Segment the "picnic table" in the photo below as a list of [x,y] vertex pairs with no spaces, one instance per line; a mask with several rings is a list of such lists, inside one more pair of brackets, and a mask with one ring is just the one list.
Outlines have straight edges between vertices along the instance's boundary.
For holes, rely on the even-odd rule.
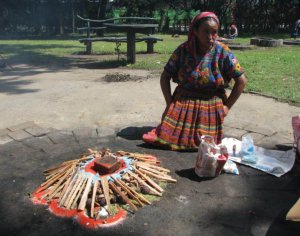
[[[126,17],[114,18],[103,20],[96,20],[86,19],[79,16],[77,17],[82,20],[87,22],[87,27],[78,28],[78,30],[87,30],[87,37],[78,40],[86,45],[86,53],[90,54],[92,50],[92,43],[101,41],[106,42],[114,42],[119,45],[122,41],[127,43],[127,59],[128,63],[136,63],[136,42],[146,41],[147,45],[147,53],[154,53],[154,44],[158,41],[162,41],[162,39],[158,37],[153,35],[155,30],[159,26],[149,22],[157,19],[152,18],[142,17]],[[126,33],[126,37],[113,36],[105,37],[90,37],[90,30],[103,30],[111,32]],[[145,20],[150,23],[122,23],[122,20]],[[101,23],[101,27],[91,27],[90,23]],[[143,37],[136,37],[137,32],[138,33],[147,35]]]
[[[122,24],[104,23],[105,26],[110,30],[115,32],[119,32],[126,33],[127,37],[127,59],[129,63],[135,63],[136,61],[136,33],[151,34],[153,34],[155,29],[159,25],[155,24]],[[152,51],[153,49],[153,42],[152,44]],[[150,38],[149,39],[151,42]]]

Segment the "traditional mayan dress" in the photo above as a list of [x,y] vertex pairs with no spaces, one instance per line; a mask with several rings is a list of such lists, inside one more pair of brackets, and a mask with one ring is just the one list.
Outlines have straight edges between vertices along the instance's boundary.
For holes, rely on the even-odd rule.
[[157,145],[173,150],[194,150],[199,146],[201,135],[210,135],[214,137],[216,143],[220,143],[223,135],[222,125],[224,117],[223,103],[226,99],[225,85],[233,78],[239,78],[243,73],[241,67],[237,60],[227,46],[216,41],[210,51],[203,56],[196,55],[191,55],[187,42],[180,45],[171,56],[164,68],[172,77],[173,81],[179,84],[174,92],[171,103],[167,112],[160,125],[155,129],[148,133],[143,135],[143,139],[145,142]]

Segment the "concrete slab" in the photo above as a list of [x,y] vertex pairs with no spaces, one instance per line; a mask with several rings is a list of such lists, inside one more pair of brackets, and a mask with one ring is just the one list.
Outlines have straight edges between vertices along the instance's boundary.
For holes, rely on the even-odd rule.
[[84,127],[80,128],[78,128],[73,130],[73,135],[74,135],[76,139],[80,140],[83,136],[84,138],[89,137],[98,137],[98,136],[96,128]]
[[7,135],[1,135],[0,138],[0,145],[6,144],[7,143],[13,141],[13,139]]
[[27,138],[32,137],[32,135],[28,133],[23,130],[18,130],[8,133],[8,136],[17,141],[20,141]]
[[24,122],[13,126],[8,127],[7,129],[13,132],[15,131],[27,129],[26,128],[34,127],[36,124],[35,125],[34,121],[26,121],[28,122]]
[[31,134],[32,136],[37,137],[43,136],[50,132],[50,129],[46,128],[38,127],[40,126],[34,125],[36,126],[30,127],[25,129],[25,131]]
[[224,136],[227,137],[231,137],[241,140],[241,138],[244,134],[248,133],[248,132],[242,129],[232,128],[228,126],[224,126]]
[[51,149],[55,148],[54,147],[54,143],[46,136],[42,137],[31,137],[24,140],[22,140],[23,144],[24,144],[36,150],[43,151]]
[[74,142],[76,141],[72,131],[66,130],[56,130],[54,131],[53,131],[47,135],[52,142],[56,144],[61,143],[70,142]]
[[276,149],[287,150],[292,149],[293,145],[293,138],[292,136],[288,137],[287,136],[280,133],[278,133],[268,137],[266,137],[260,140],[256,143],[256,145],[271,149]]
[[102,126],[98,127],[96,129],[98,136],[99,137],[114,136],[116,132],[114,128]]

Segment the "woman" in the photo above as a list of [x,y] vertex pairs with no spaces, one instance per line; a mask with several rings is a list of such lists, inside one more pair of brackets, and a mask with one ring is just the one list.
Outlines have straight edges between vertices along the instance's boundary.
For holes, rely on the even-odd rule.
[[229,32],[228,37],[230,39],[235,39],[238,35],[238,31],[237,26],[233,23],[232,23],[229,28]]
[[[221,143],[223,131],[222,126],[224,117],[227,116],[231,108],[242,92],[246,83],[246,79],[238,62],[227,46],[216,41],[218,35],[219,21],[216,15],[211,12],[202,12],[192,20],[189,31],[188,40],[179,46],[174,52],[165,66],[160,81],[161,87],[166,103],[166,108],[162,116],[161,124],[155,129],[148,133],[143,135],[143,139],[145,142],[161,146],[173,150],[195,150],[199,146],[201,135],[212,135],[217,143]],[[229,98],[226,97],[225,86],[233,77],[235,84]],[[172,97],[171,93],[170,83],[171,77],[178,85]]]

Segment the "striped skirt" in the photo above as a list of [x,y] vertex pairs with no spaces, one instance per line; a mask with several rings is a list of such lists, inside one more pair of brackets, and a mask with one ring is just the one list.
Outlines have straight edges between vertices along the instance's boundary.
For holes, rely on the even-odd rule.
[[146,134],[143,135],[143,140],[147,143],[149,143],[173,150],[197,150],[200,143],[200,139],[201,135],[209,135],[214,137],[216,144],[221,143],[223,132],[222,126],[224,118],[223,102],[221,98],[216,95],[206,99],[187,94],[187,92],[177,88],[172,101],[168,110],[160,125],[156,128]]

